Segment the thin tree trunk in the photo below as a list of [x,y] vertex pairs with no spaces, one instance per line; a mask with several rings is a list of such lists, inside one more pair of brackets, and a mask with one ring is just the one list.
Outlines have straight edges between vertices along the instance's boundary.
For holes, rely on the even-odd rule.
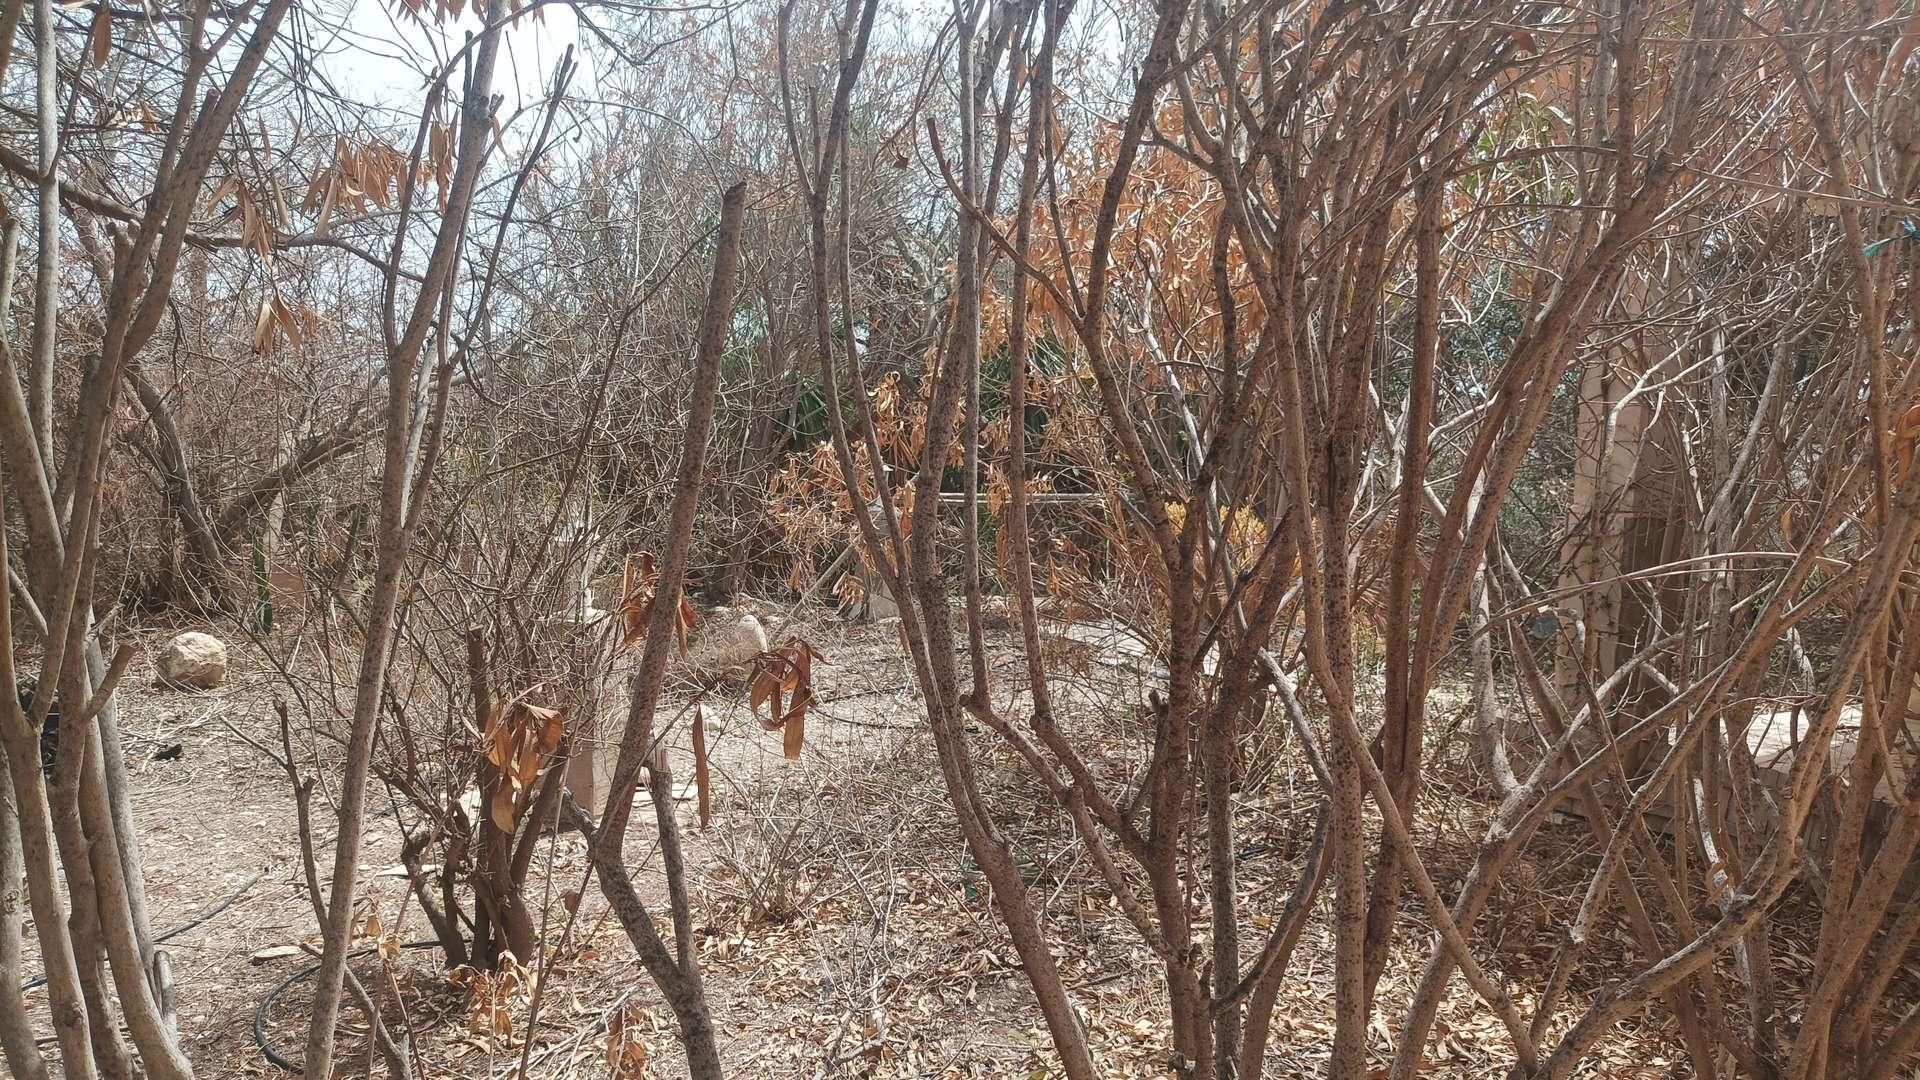
[[[335,1033],[351,936],[365,818],[365,797],[392,645],[398,629],[402,584],[416,523],[410,502],[420,456],[424,401],[418,399],[416,378],[434,318],[452,287],[473,197],[491,140],[493,78],[506,14],[506,0],[489,0],[462,102],[456,163],[444,213],[404,331],[389,337],[382,485],[376,531],[376,564],[341,787],[338,834],[323,936],[324,942],[306,1048],[305,1070],[314,1077],[331,1075]],[[410,172],[402,203],[410,204],[419,180]],[[405,213],[393,254],[396,265],[405,240]],[[445,394],[443,380],[435,388]]]
[[33,360],[28,373],[27,396],[31,430],[38,434],[40,458],[50,464],[54,459],[52,412],[60,257],[59,166],[60,139],[57,94],[57,33],[52,14],[52,0],[34,0],[34,19],[37,54],[35,110],[38,124],[38,241],[36,275]]
[[153,430],[155,447],[161,468],[161,479],[169,505],[182,529],[188,556],[185,581],[194,604],[223,610],[230,601],[229,566],[192,478],[186,449],[163,394],[151,382],[137,363],[127,364],[127,377]]
[[[700,971],[678,823],[675,816],[671,771],[655,727],[655,715],[678,618],[709,437],[713,424],[719,372],[732,315],[747,187],[740,181],[724,193],[713,272],[700,325],[693,391],[676,474],[676,483],[642,657],[632,678],[631,698],[618,757],[597,833],[590,832],[589,853],[600,879],[601,888],[644,965],[675,1013],[693,1080],[721,1080],[723,1070]],[[675,932],[671,952],[627,875],[621,850],[641,769],[647,769]]]
[[[22,994],[21,935],[30,901],[26,889],[20,842],[21,830],[10,778],[0,789],[0,1046],[13,1075],[20,1080],[48,1080],[48,1068],[37,1046]],[[0,762],[5,760],[6,750],[0,745]]]
[[62,1066],[71,1080],[91,1080],[98,1077],[80,975],[80,964],[58,890],[59,870],[51,841],[52,833],[46,787],[41,769],[38,733],[28,729],[8,737],[8,765],[20,815],[22,846],[30,901],[42,962],[46,969],[53,1024],[61,1051]]

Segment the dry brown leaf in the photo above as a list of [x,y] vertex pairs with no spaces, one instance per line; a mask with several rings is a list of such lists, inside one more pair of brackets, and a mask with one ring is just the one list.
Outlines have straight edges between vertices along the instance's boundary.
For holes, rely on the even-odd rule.
[[[625,564],[619,610],[622,618],[623,632],[615,651],[623,651],[645,638],[652,615],[659,574],[653,555],[644,552],[636,556],[630,556]],[[688,635],[699,623],[698,614],[684,594],[680,598],[674,627],[677,644],[684,659],[688,654]]]
[[688,632],[698,624],[698,614],[683,593],[680,599],[675,628],[680,652],[683,660],[688,658]]
[[755,673],[749,687],[750,706],[757,716],[762,705],[770,705],[766,716],[761,718],[762,726],[769,730],[783,730],[783,750],[787,759],[797,759],[804,743],[806,711],[816,700],[812,686],[812,674],[815,661],[824,659],[811,645],[800,639],[794,638],[779,648],[763,654],[755,659]]
[[103,66],[109,57],[111,46],[111,5],[103,3],[97,7],[95,16],[90,26],[88,37],[89,44],[88,58],[95,68]]
[[805,722],[804,705],[794,710],[783,725],[783,751],[786,758],[790,760],[799,759],[804,740]]
[[609,1080],[637,1080],[644,1076],[648,1053],[645,1043],[641,1040],[638,1008],[629,1002],[608,1019],[606,1055]]
[[710,822],[710,780],[704,709],[696,703],[692,722],[691,737],[700,828],[705,829]]
[[502,832],[510,834],[515,831],[515,802],[513,790],[507,784],[500,784],[495,790],[489,804],[489,812],[493,825]]
[[488,762],[500,777],[488,799],[488,814],[492,824],[503,832],[514,832],[527,795],[562,740],[564,732],[564,711],[533,704],[527,699],[543,685],[537,684],[496,704],[487,719],[485,732],[479,732]]

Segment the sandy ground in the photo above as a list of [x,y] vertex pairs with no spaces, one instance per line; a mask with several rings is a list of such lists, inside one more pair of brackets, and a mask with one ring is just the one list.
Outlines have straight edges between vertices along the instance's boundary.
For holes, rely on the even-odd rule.
[[[952,821],[896,630],[820,618],[791,627],[826,654],[801,760],[785,761],[778,733],[762,730],[734,685],[705,696],[714,767],[714,820],[699,830],[690,800],[676,807],[687,826],[703,967],[730,1072],[740,1076],[1057,1076],[1031,998]],[[254,1039],[261,1000],[312,959],[290,947],[316,942],[285,773],[258,748],[278,746],[274,704],[284,686],[262,654],[240,644],[228,686],[202,694],[159,690],[137,666],[121,696],[154,928],[164,933],[227,906],[171,939],[185,1046],[202,1077],[279,1076]],[[1011,759],[986,749],[983,779],[1045,905],[1049,927],[1104,1069],[1114,1077],[1165,1076],[1167,1032],[1156,966],[1083,860],[1069,830]],[[647,1076],[683,1076],[670,1015],[591,885],[569,929],[565,895],[580,888],[584,861],[580,838],[568,832],[540,843],[531,888],[547,919],[546,985],[527,1074],[541,1077],[606,1076],[609,1024],[637,1043]],[[528,1001],[512,988],[500,998],[513,1033],[500,1035],[429,950],[403,950],[392,972],[427,1077],[509,1076],[520,1058]],[[1518,987],[1538,985],[1552,959],[1553,926],[1575,903],[1587,855],[1578,829],[1567,828],[1544,845],[1560,857],[1524,861],[1480,932],[1495,953],[1494,968]],[[1278,771],[1249,786],[1240,815],[1249,911],[1279,910],[1310,837],[1317,796],[1309,779]],[[1332,992],[1324,900],[1299,949],[1275,1025],[1270,1076],[1314,1075],[1324,1062]],[[1082,652],[1057,658],[1065,706],[1113,749],[1099,765],[1124,778],[1141,676]],[[1432,1048],[1428,1076],[1491,1076],[1512,1058],[1502,1029],[1457,983]],[[426,935],[397,868],[399,833],[389,792],[376,785],[369,802],[377,811],[360,865],[367,905],[400,940]],[[1443,891],[1468,867],[1486,799],[1436,768],[1428,821]],[[1593,1075],[1674,1076],[1671,1034],[1652,1020],[1615,1032]],[[263,1015],[266,1041],[297,1061],[306,1026],[306,984],[297,981]],[[1381,988],[1389,1016],[1409,992],[1427,941],[1422,932],[1397,952]],[[629,841],[629,866],[656,902],[662,895],[649,820],[640,813]],[[1019,656],[1004,639],[994,645],[1003,697],[1018,693]],[[365,1075],[359,1019],[349,1011],[345,1075]],[[679,719],[674,754],[685,755],[684,694],[662,708]],[[318,839],[333,835],[325,785],[316,798]],[[1618,927],[1597,953],[1625,960]],[[1373,1033],[1383,1065],[1392,1043],[1384,1025]],[[153,751],[180,743],[177,760],[152,761]],[[380,973],[370,957],[358,966],[371,979]]]

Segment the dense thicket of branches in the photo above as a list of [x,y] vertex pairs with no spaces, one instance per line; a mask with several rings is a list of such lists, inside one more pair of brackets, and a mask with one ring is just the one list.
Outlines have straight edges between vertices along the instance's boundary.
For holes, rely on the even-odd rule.
[[[565,7],[574,45],[559,59],[558,4],[404,2],[348,15],[290,0],[145,8],[23,0],[0,14],[0,558],[0,1040],[14,1076],[50,1074],[22,981],[25,920],[66,1075],[186,1077],[168,963],[148,924],[113,690],[135,656],[122,613],[164,607],[227,621],[279,662],[292,708],[282,745],[325,946],[305,1063],[328,1073],[343,999],[363,1009],[390,1072],[411,1072],[406,1042],[345,961],[365,927],[355,885],[370,790],[404,800],[410,882],[450,965],[498,977],[543,955],[523,883],[541,831],[565,819],[588,833],[599,884],[680,1026],[694,1076],[721,1076],[726,1055],[705,1003],[659,701],[684,589],[817,595],[883,589],[897,602],[944,789],[1067,1077],[1101,1075],[983,761],[1016,760],[1156,961],[1178,1076],[1263,1076],[1277,1001],[1308,919],[1328,920],[1334,990],[1329,1077],[1418,1076],[1445,997],[1467,992],[1505,1029],[1515,1076],[1571,1077],[1619,1024],[1650,1009],[1676,1028],[1693,1076],[1890,1077],[1920,1052],[1909,960],[1920,940],[1920,697],[1914,550],[1920,539],[1920,20],[1890,5],[1798,0],[1311,2],[960,0],[937,15],[867,0],[764,0],[672,10],[611,0]],[[1586,891],[1544,986],[1507,986],[1481,930],[1498,883],[1561,811],[1592,832]],[[1058,708],[1046,642],[1064,619],[1129,626],[1160,674],[1119,745]],[[1325,800],[1291,894],[1254,896],[1238,879],[1245,753],[1282,732],[1281,761]],[[1422,800],[1443,682],[1470,683],[1475,764],[1492,822],[1464,874],[1436,869]],[[609,793],[582,807],[563,793],[566,754],[590,732],[612,661],[588,612],[635,550],[661,554],[621,595],[638,652]],[[377,108],[335,85],[329,62],[369,34],[421,73],[416,97]],[[637,784],[653,790],[670,932],[643,901],[621,849]],[[1581,972],[1598,927],[1617,920],[1634,943],[1633,970],[1597,991]],[[1013,686],[996,686],[986,623],[1009,610],[1024,652]],[[309,798],[321,774],[339,830],[331,867],[314,864]],[[1813,912],[1812,957],[1781,961],[1781,920]],[[1425,964],[1410,998],[1378,992],[1393,953]]]

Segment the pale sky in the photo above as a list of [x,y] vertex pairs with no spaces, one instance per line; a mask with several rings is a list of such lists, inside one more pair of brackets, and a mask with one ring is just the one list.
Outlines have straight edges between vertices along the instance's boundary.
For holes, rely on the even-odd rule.
[[[417,115],[423,92],[423,71],[430,57],[446,57],[480,21],[468,8],[447,24],[424,27],[405,12],[401,0],[327,0],[319,22],[344,27],[331,41],[322,41],[318,67],[343,93],[365,104],[389,107],[409,116]],[[576,45],[575,57],[580,66],[574,80],[575,91],[595,87],[603,48],[589,37],[582,41],[581,26],[571,5],[555,1],[521,16],[510,30],[496,86],[507,95],[503,115],[511,115],[518,107],[544,98],[555,64],[568,45]],[[1080,32],[1117,60],[1126,31],[1104,4],[1082,5],[1074,20]],[[952,15],[952,0],[894,0],[888,6],[911,27],[931,39]]]
[[[344,27],[331,41],[316,41],[321,51],[315,65],[342,93],[358,101],[415,116],[424,97],[425,75],[435,60],[455,52],[467,32],[478,28],[481,21],[468,10],[446,24],[421,26],[394,0],[334,0],[323,21]],[[506,97],[501,114],[510,115],[521,106],[544,98],[555,66],[568,45],[575,44],[580,29],[571,7],[556,2],[538,8],[538,16],[523,14],[508,32],[495,85]],[[575,57],[581,66],[574,86],[592,86],[595,49],[576,47]]]

